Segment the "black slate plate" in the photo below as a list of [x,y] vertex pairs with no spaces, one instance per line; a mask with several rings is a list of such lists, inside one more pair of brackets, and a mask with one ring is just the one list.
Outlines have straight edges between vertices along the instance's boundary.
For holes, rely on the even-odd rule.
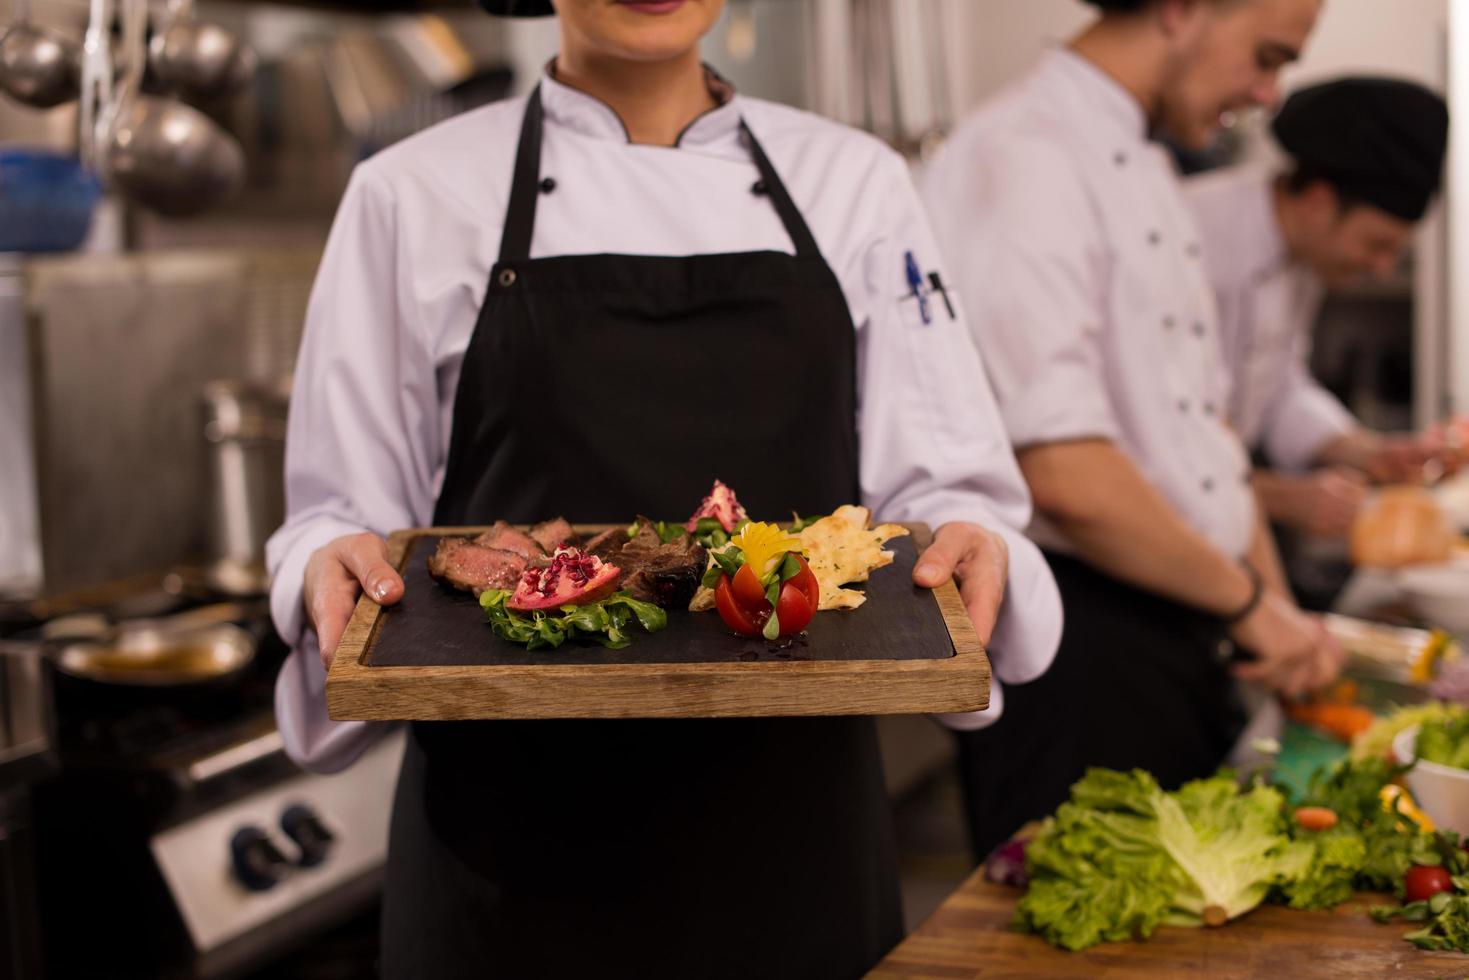
[[896,554],[893,564],[875,571],[866,587],[868,601],[857,610],[820,612],[813,621],[805,640],[779,650],[762,640],[741,639],[728,632],[716,612],[669,611],[667,629],[651,635],[637,630],[631,646],[614,651],[592,643],[568,643],[557,649],[530,651],[495,636],[471,594],[443,587],[428,574],[426,562],[437,546],[438,536],[424,535],[412,542],[403,571],[407,591],[398,605],[385,608],[369,658],[369,666],[442,666],[588,664],[671,664],[801,660],[833,661],[946,659],[954,655],[953,645],[934,594],[911,584],[917,554],[911,537],[894,539],[886,546]]

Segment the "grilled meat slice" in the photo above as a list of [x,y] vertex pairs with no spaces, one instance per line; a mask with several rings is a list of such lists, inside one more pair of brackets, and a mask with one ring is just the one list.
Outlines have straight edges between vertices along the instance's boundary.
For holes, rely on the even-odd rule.
[[533,538],[504,521],[498,521],[489,529],[472,540],[474,544],[483,547],[508,551],[520,556],[528,562],[546,554],[547,550]]
[[552,554],[561,546],[577,547],[580,543],[580,539],[568,521],[560,517],[537,524],[530,529],[529,536],[542,547],[545,552]]
[[625,528],[613,528],[596,535],[585,544],[583,550],[605,561],[611,561],[612,557],[629,541]]
[[682,535],[665,544],[651,523],[640,517],[638,534],[615,552],[614,562],[623,572],[622,588],[637,598],[667,608],[686,608],[698,587],[707,563],[707,550],[691,536]]
[[507,550],[484,546],[476,540],[460,537],[446,537],[439,540],[436,553],[428,558],[428,568],[433,577],[452,587],[472,592],[476,596],[488,589],[514,590],[527,566],[527,558]]

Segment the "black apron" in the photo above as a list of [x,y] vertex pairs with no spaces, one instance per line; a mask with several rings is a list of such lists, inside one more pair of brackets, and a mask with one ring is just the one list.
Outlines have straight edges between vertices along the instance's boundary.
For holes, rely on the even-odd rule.
[[[868,970],[902,935],[895,852],[873,721],[851,718],[416,723],[412,728],[393,815],[384,900],[384,973],[388,978],[670,977],[852,978]],[[456,398],[446,477],[434,518],[441,526],[534,521],[562,514],[574,522],[625,522],[638,513],[674,519],[688,515],[716,477],[730,484],[757,518],[829,510],[857,498],[855,334],[842,290],[757,141],[741,127],[761,176],[749,206],[776,208],[795,246],[795,255],[774,252],[668,257],[585,255],[529,259],[537,196],[555,189],[539,175],[542,110],[538,91],[527,104],[501,250],[465,358]]]
[[1045,675],[1029,684],[1005,685],[1003,715],[990,729],[956,733],[971,845],[978,861],[1027,822],[1051,814],[1069,795],[1069,787],[1092,766],[1148,770],[1167,789],[1213,773],[1228,755],[1246,719],[1226,660],[1233,648],[1222,620],[1121,583],[1074,558],[1047,551],[1065,610],[1065,627],[1056,659]]

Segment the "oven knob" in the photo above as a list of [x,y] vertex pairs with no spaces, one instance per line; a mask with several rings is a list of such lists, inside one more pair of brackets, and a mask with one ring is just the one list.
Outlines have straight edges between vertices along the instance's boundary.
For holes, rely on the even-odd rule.
[[260,828],[255,826],[245,826],[238,830],[232,838],[230,846],[233,870],[239,881],[249,889],[257,891],[265,891],[276,885],[289,865],[289,861]]
[[280,821],[283,832],[295,842],[300,851],[299,864],[304,867],[311,867],[319,864],[326,858],[335,837],[310,807],[302,804],[289,806],[283,813]]

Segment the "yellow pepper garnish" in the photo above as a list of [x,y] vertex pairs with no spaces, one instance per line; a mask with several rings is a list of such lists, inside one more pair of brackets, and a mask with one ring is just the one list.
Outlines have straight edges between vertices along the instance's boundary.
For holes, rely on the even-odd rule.
[[746,564],[750,565],[758,578],[762,579],[773,570],[788,552],[803,553],[801,538],[790,534],[775,525],[761,522],[747,523],[732,539],[732,543],[741,549],[745,557]]
[[1414,683],[1423,684],[1430,683],[1436,676],[1442,664],[1456,660],[1461,652],[1449,633],[1442,630],[1434,630],[1429,641],[1411,665],[1411,679]]
[[[1384,810],[1390,813],[1395,811],[1413,821],[1424,833],[1432,833],[1435,828],[1433,821],[1417,807],[1411,795],[1400,786],[1392,783],[1382,787],[1380,794]],[[1397,824],[1397,830],[1403,830],[1402,824]]]

